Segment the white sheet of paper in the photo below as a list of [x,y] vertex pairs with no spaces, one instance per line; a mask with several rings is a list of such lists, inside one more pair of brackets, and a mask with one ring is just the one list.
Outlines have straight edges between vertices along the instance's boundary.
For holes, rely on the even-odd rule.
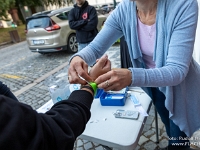
[[138,105],[140,106],[135,106],[135,108],[139,111],[141,115],[145,116],[149,116],[142,106],[143,105]]
[[[149,116],[142,106],[137,96],[135,95],[131,92],[131,94],[130,98],[134,105],[137,110],[138,111],[139,111],[141,115],[145,116]],[[135,105],[135,103],[136,103],[136,104]]]

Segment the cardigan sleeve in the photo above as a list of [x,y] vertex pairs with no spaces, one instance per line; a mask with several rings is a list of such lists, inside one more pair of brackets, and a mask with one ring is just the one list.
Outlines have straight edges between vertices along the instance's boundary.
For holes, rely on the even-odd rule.
[[[198,17],[198,5],[196,0],[190,0],[186,2],[170,0],[171,1],[166,1],[167,5],[158,5],[162,7],[158,9],[163,9],[159,15],[158,13],[158,17],[160,17],[160,20],[156,20],[159,22],[157,29],[158,29],[157,34],[157,42],[156,48],[154,54],[155,54],[156,68],[151,69],[137,68],[132,68],[132,82],[131,86],[150,87],[158,87],[175,86],[179,84],[184,80],[188,73],[190,65],[192,58],[192,56],[194,45],[196,29]],[[165,7],[168,6],[165,11]]]

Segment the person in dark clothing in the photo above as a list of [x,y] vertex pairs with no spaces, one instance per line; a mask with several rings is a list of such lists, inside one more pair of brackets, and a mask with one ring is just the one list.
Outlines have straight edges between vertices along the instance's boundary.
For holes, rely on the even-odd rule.
[[19,101],[17,99],[7,86],[0,81],[0,95],[4,95],[14,100]]
[[75,4],[73,9],[71,9],[71,10],[68,17],[69,21],[69,24],[70,28],[76,30],[76,36],[78,44],[78,48],[79,52],[81,50],[89,44],[95,37],[98,33],[97,25],[98,23],[98,18],[96,10],[93,6],[90,6],[86,0],[76,0],[76,4]]
[[[8,97],[4,95],[0,95],[0,150],[72,150],[74,146],[74,143],[77,137],[84,131],[86,124],[90,118],[91,115],[90,112],[91,105],[93,101],[94,95],[94,90],[88,83],[79,90],[72,92],[68,100],[64,100],[57,103],[48,111],[45,114],[39,113],[32,109],[31,106],[15,101]],[[89,73],[92,78],[95,79],[100,75],[106,73],[111,69],[111,65],[109,60],[107,56],[102,57],[90,71]]]

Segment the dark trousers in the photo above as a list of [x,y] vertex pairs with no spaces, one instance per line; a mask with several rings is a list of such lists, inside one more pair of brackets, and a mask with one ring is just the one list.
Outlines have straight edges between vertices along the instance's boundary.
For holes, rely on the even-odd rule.
[[[153,103],[155,106],[159,115],[160,115],[161,119],[165,126],[167,134],[168,134],[169,138],[169,145],[176,146],[181,146],[181,145],[185,147],[189,147],[189,140],[183,140],[185,139],[183,138],[188,139],[187,135],[179,129],[179,127],[175,124],[174,123],[170,118],[169,120],[169,112],[166,108],[164,102],[165,104],[165,95],[161,92],[160,92],[158,88],[151,88],[152,93],[152,97]],[[177,145],[176,144],[177,142]]]
[[132,63],[130,57],[127,44],[123,35],[120,39],[120,54],[121,64],[121,68],[127,68],[132,67]]
[[[151,88],[153,102],[161,118],[161,119],[165,126],[167,134],[168,134],[169,138],[169,145],[175,146],[173,145],[177,144],[178,145],[176,146],[184,147],[189,147],[189,140],[183,140],[184,138],[187,139],[189,139],[188,138],[184,132],[180,131],[179,127],[176,125],[174,123],[170,118],[169,120],[169,112],[166,108],[164,102],[165,104],[165,95],[156,88]],[[132,65],[129,53],[127,44],[124,37],[121,37],[120,42],[120,48],[121,64],[121,68],[127,68],[132,67]],[[183,145],[181,146],[181,143]]]
[[18,101],[18,100],[10,90],[7,86],[0,81],[0,95],[3,95],[8,97],[14,100]]

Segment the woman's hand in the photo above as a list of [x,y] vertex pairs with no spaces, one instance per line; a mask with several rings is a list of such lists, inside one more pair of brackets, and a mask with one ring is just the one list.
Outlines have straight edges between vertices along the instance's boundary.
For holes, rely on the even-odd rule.
[[104,55],[104,56],[100,58],[92,68],[89,73],[89,74],[93,81],[97,80],[95,79],[97,78],[101,75],[106,73],[111,70],[111,64],[110,60],[109,60],[107,55]]
[[[70,84],[74,83],[75,84],[81,84],[83,85],[87,83],[85,82],[88,81],[91,82],[92,80],[92,79],[88,74],[88,66],[84,60],[80,57],[78,56],[76,56],[71,60],[69,69],[68,70],[68,79]],[[80,76],[84,78],[86,81],[83,80],[80,77]]]
[[126,69],[116,68],[117,69],[113,69],[105,74],[102,75],[98,77],[95,81],[97,83],[98,87],[98,88],[102,88],[103,89],[106,91],[112,90],[113,91],[118,91],[130,85],[132,81],[132,75],[130,71],[131,70]]

